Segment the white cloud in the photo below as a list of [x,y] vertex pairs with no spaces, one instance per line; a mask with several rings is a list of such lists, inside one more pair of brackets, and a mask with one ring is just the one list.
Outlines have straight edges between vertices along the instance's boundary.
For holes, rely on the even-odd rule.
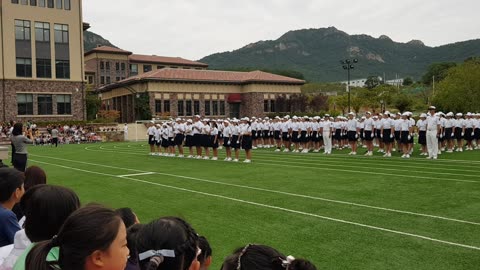
[[431,47],[464,40],[479,38],[480,21],[475,13],[480,7],[480,2],[475,0],[426,0],[422,1],[412,0],[367,0],[363,1],[347,0],[342,1],[320,0],[247,0],[239,1],[217,0],[100,0],[83,0],[84,20],[92,24],[91,30],[103,36],[121,48],[138,53],[177,56],[193,59],[198,59],[213,53],[237,49],[258,40],[276,39],[287,31],[308,28],[317,28],[333,26],[350,34],[367,34],[377,37],[384,34],[399,42],[407,42],[412,39],[419,39]]

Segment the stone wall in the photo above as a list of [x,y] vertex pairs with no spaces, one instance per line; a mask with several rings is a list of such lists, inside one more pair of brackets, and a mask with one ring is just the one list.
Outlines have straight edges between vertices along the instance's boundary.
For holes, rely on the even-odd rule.
[[[2,107],[1,117],[2,121],[8,121],[12,120],[21,121],[29,120],[40,121],[54,121],[85,120],[84,90],[81,82],[57,81],[44,81],[22,80],[4,80],[4,85],[3,94],[0,98]],[[29,93],[33,94],[33,115],[18,116],[17,99],[17,93]],[[37,94],[52,94],[52,115],[38,115]],[[56,94],[67,94],[71,95],[71,115],[57,115],[57,111]]]

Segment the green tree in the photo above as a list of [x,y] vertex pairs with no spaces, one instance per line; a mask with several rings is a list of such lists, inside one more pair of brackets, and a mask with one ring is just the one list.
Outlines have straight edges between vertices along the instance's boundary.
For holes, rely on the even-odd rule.
[[443,81],[439,83],[435,90],[433,101],[434,104],[441,109],[447,111],[461,112],[470,111],[477,111],[480,107],[480,60],[468,61],[449,70],[448,74]]
[[87,116],[87,120],[95,120],[99,110],[100,110],[101,106],[101,101],[97,94],[91,92],[87,92],[85,97]]
[[148,120],[152,118],[152,114],[149,103],[149,97],[148,93],[140,93],[138,97],[135,98],[135,104],[136,116],[137,120]]
[[408,77],[406,77],[403,81],[403,86],[409,86],[413,84],[414,82],[412,78]]
[[456,66],[456,63],[450,62],[445,62],[441,63],[435,63],[430,65],[427,71],[422,77],[422,83],[426,85],[432,85],[433,79],[434,77],[436,83],[441,81],[445,78],[447,74],[449,69]]
[[370,76],[366,79],[365,83],[365,87],[368,89],[372,89],[380,85],[380,81],[378,77],[379,76]]
[[414,103],[414,102],[413,98],[409,95],[404,93],[401,93],[396,95],[392,98],[393,102],[393,106],[401,112],[405,112],[407,110],[411,110],[412,106]]

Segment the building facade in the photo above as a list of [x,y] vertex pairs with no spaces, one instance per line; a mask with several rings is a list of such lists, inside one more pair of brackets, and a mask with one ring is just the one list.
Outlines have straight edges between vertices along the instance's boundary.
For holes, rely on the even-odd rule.
[[275,103],[278,97],[288,98],[293,94],[299,94],[304,81],[259,71],[247,72],[216,71],[212,70],[183,69],[164,68],[128,78],[128,79],[98,88],[98,92],[105,110],[120,110],[121,116],[119,120],[123,122],[132,122],[139,119],[136,114],[135,104],[141,95],[148,95],[149,107],[153,115],[160,118],[177,117],[190,117],[197,114],[209,118],[219,118],[249,116],[263,117],[267,114],[277,112]]
[[82,21],[82,0],[2,0],[0,5],[0,34],[1,38],[0,49],[0,102],[1,106],[0,119],[4,121],[14,120],[19,121],[33,120],[44,121],[85,120],[84,94],[83,33],[86,26]]

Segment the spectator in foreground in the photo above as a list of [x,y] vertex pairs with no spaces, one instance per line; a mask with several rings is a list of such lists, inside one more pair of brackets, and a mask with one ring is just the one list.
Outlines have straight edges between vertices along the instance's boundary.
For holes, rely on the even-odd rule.
[[142,229],[144,225],[138,223],[131,226],[127,229],[127,245],[130,252],[130,253],[125,270],[140,270],[140,268],[138,254],[136,246],[136,241],[138,234],[138,232]]
[[[37,166],[31,166],[26,169],[25,173],[24,188],[26,193],[32,187],[37,185],[46,184],[46,174],[44,170]],[[22,227],[24,220],[23,218],[24,214],[22,209],[18,203],[17,203],[12,210],[15,214],[16,215],[20,225]]]
[[198,255],[197,259],[200,263],[200,270],[207,270],[210,266],[212,262],[212,250],[210,245],[207,239],[203,236],[199,236],[199,248],[202,252]]
[[[113,210],[97,205],[90,205],[77,210],[69,216],[61,228],[57,236],[49,240],[41,242],[34,246],[27,256],[26,261],[26,269],[31,270],[49,270],[53,269],[76,270],[122,270],[125,268],[129,251],[127,247],[126,230],[124,223],[121,219]],[[59,247],[59,260],[51,262],[47,261],[47,256],[51,248]]]
[[15,204],[20,201],[24,193],[24,174],[16,169],[10,168],[1,168],[0,171],[0,247],[13,244],[14,237],[15,233],[21,229],[15,214],[11,211]]
[[315,265],[308,261],[303,259],[296,259],[291,256],[286,256],[271,247],[262,245],[249,244],[242,248],[238,248],[234,253],[226,258],[222,266],[221,270],[280,270],[284,269],[291,270],[316,270]]
[[127,229],[133,225],[136,224],[140,223],[136,215],[131,208],[118,208],[120,209],[116,209],[115,211],[122,219]]
[[28,156],[27,148],[27,144],[33,144],[33,135],[31,134],[31,130],[28,130],[27,136],[23,135],[23,123],[16,123],[13,128],[12,133],[11,141],[12,145],[12,165],[18,170],[24,173],[27,165],[27,154]]

